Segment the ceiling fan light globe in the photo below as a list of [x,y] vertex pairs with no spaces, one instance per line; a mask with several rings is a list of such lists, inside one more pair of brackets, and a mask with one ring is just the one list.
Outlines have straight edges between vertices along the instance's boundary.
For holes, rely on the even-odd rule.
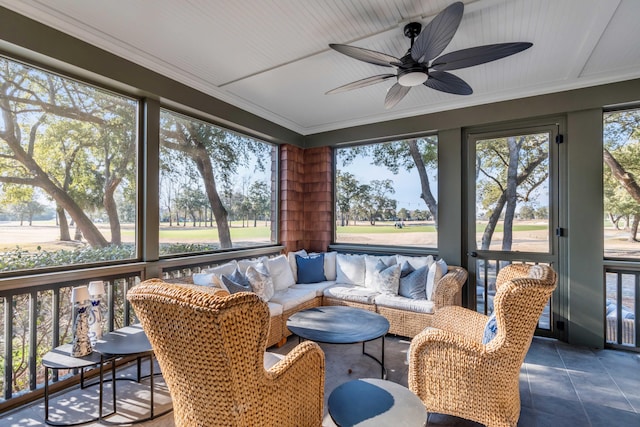
[[415,72],[410,72],[402,74],[403,75],[398,76],[398,83],[403,86],[410,87],[417,86],[423,84],[427,80],[428,76],[425,72],[419,71],[413,71]]

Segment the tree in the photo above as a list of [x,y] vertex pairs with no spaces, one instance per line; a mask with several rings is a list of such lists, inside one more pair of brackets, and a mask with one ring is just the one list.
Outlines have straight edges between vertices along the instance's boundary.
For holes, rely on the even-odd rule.
[[249,167],[252,160],[256,169],[265,170],[265,159],[271,160],[272,146],[250,138],[246,138],[209,124],[192,119],[188,119],[169,112],[162,112],[161,117],[161,141],[163,153],[167,150],[177,151],[180,160],[177,164],[169,165],[165,163],[163,167],[172,168],[181,173],[185,173],[194,167],[200,176],[200,185],[203,187],[215,220],[221,248],[226,249],[231,248],[232,244],[229,227],[229,213],[220,196],[218,190],[219,183],[225,188],[233,188],[231,182],[237,174],[240,166]]
[[364,184],[359,186],[357,194],[354,199],[355,203],[355,209],[358,214],[367,219],[371,225],[374,225],[378,219],[389,219],[395,215],[396,205],[396,201],[386,196],[395,192],[391,180],[373,180],[368,184]]
[[340,216],[341,226],[345,226],[349,224],[350,216],[360,189],[360,185],[354,175],[348,172],[344,172],[338,171],[336,175],[336,204],[338,212],[336,213]]
[[530,205],[524,205],[520,208],[519,213],[519,215],[520,219],[527,220],[531,220],[536,218],[536,212],[534,208]]
[[35,199],[35,192],[33,187],[19,185],[5,184],[3,188],[2,196],[0,198],[0,203],[9,206],[10,210],[19,218],[21,227],[26,218],[31,227],[34,215],[44,212],[45,207]]
[[640,144],[638,140],[640,136],[640,113],[636,110],[608,113],[604,117],[604,138],[603,160],[606,167],[604,171],[604,201],[605,209],[615,226],[621,217],[632,218],[629,237],[629,241],[638,241],[637,236],[638,225],[640,221],[640,187],[635,177],[640,171]]
[[437,203],[433,195],[427,170],[437,170],[437,139],[433,136],[424,138],[410,139],[345,148],[339,150],[339,155],[343,166],[348,166],[357,156],[372,156],[372,164],[385,167],[396,175],[401,168],[410,171],[415,168],[419,177],[421,191],[419,196],[426,204],[437,226],[438,221],[437,210]]
[[397,216],[400,220],[404,220],[403,221],[411,218],[411,215],[409,211],[405,208],[401,208],[397,213]]
[[[84,211],[81,205],[55,176],[61,165],[41,154],[41,139],[50,125],[66,120],[94,127],[100,136],[92,149],[99,147],[109,162],[112,156],[122,157],[119,171],[131,171],[135,156],[131,156],[131,148],[123,149],[127,144],[132,145],[135,154],[135,137],[116,141],[117,127],[126,127],[122,114],[126,111],[132,121],[136,121],[135,102],[106,93],[84,84],[30,68],[4,59],[0,59],[0,111],[3,127],[0,131],[0,182],[41,188],[57,204],[60,213],[63,209],[69,214],[90,244],[95,247],[103,247],[109,244]],[[117,243],[119,239],[119,223],[113,220],[113,213],[110,207],[108,191],[114,191],[123,177],[116,172],[105,174],[105,198],[105,207],[112,223],[112,235]],[[135,136],[136,126],[131,126],[127,133]],[[103,172],[111,171],[110,166],[105,163]],[[99,158],[94,151],[90,158]]]
[[479,141],[476,147],[476,193],[481,206],[489,213],[489,219],[482,236],[481,249],[485,250],[489,249],[494,232],[500,219],[504,218],[504,233],[502,245],[502,250],[507,251],[511,250],[513,235],[513,221],[518,200],[528,202],[536,189],[548,180],[548,133]]
[[257,227],[257,221],[260,216],[262,216],[266,222],[270,216],[271,206],[271,192],[266,182],[262,181],[255,181],[249,186],[248,199],[250,205],[250,209],[254,216],[254,227]]

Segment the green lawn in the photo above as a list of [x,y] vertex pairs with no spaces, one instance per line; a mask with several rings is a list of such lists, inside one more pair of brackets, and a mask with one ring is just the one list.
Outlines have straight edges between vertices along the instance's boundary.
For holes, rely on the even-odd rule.
[[[375,225],[373,226],[369,225],[343,226],[337,226],[337,233],[348,234],[372,234],[395,233],[437,232],[436,231],[435,227],[431,225],[406,225],[401,229],[396,229],[393,224],[385,223]],[[542,224],[514,224],[513,228],[513,232],[524,231],[548,230],[548,225]],[[482,231],[486,228],[486,223],[477,223],[477,230]],[[503,232],[503,225],[499,224],[496,228],[496,232]]]
[[[175,227],[161,226],[159,233],[160,240],[179,241],[218,241],[218,233],[217,228],[201,227],[193,227],[188,225],[184,227]],[[250,226],[249,227],[233,226],[230,228],[230,232],[232,240],[237,240],[257,238],[270,239],[271,230],[263,224],[256,227]]]
[[402,229],[398,229],[393,226],[393,224],[382,224],[373,226],[369,225],[345,226],[338,226],[336,230],[337,233],[360,234],[371,234],[394,233],[405,233],[428,232],[435,232],[436,230],[434,226],[428,225],[405,225]]

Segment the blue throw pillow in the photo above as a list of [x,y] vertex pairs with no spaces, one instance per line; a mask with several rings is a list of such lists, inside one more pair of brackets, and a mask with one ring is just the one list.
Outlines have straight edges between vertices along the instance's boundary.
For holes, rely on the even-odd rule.
[[324,254],[320,253],[321,254],[314,254],[306,256],[295,255],[297,267],[297,272],[298,278],[297,283],[306,284],[316,283],[326,281],[326,278],[324,274]]
[[222,283],[226,286],[230,294],[241,292],[253,292],[248,279],[236,268],[232,274],[228,275],[222,275],[221,278]]
[[426,300],[426,283],[428,275],[428,267],[425,266],[415,269],[405,260],[401,268],[399,283],[398,295],[408,298]]
[[490,315],[486,324],[482,340],[482,344],[488,344],[497,334],[498,329],[497,328],[497,324],[495,312]]

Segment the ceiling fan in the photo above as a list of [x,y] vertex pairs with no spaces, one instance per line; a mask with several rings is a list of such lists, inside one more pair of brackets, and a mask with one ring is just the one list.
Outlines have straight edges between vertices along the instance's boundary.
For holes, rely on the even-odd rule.
[[448,45],[455,34],[461,21],[464,9],[463,2],[456,2],[444,9],[421,31],[422,27],[421,23],[411,22],[404,27],[404,35],[411,39],[411,46],[407,53],[400,59],[384,53],[342,44],[329,44],[331,48],[352,58],[373,64],[397,69],[396,74],[382,74],[355,81],[326,92],[326,94],[338,93],[379,83],[395,77],[398,81],[388,90],[385,100],[385,109],[393,108],[409,91],[411,87],[423,84],[428,87],[444,92],[461,95],[469,95],[473,93],[472,88],[463,80],[447,71],[474,66],[503,58],[525,50],[533,45],[528,42],[517,42],[486,45],[456,51],[437,57]]

